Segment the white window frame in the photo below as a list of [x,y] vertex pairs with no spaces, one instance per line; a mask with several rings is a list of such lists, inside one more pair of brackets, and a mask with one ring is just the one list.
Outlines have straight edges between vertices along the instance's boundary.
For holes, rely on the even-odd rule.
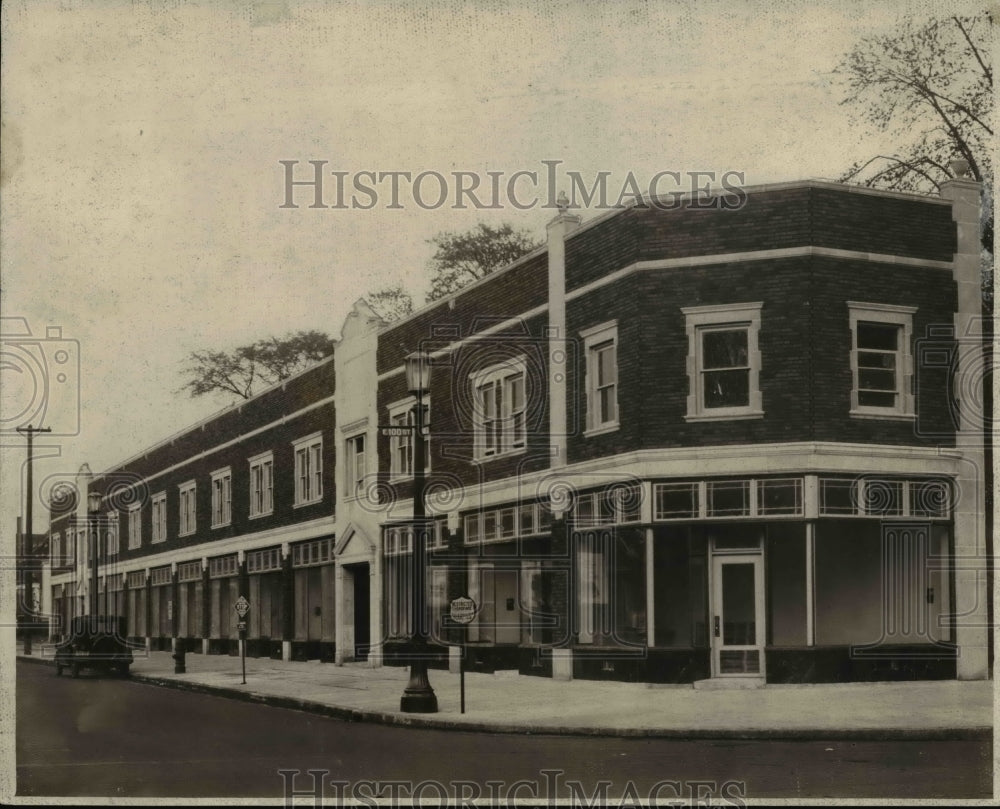
[[197,528],[197,490],[195,481],[191,480],[178,485],[179,494],[178,499],[178,537],[190,536],[195,533]]
[[323,437],[320,431],[292,442],[294,463],[295,485],[294,506],[297,507],[321,502],[323,495],[322,476],[323,472]]
[[105,550],[108,557],[119,555],[119,517],[117,511],[112,511],[107,514],[106,546]]
[[166,492],[159,492],[151,498],[152,520],[152,533],[151,542],[155,544],[165,542],[167,538]]
[[[916,307],[848,301],[851,338],[850,360],[852,376],[851,403],[850,416],[858,418],[894,419],[915,419],[915,398],[913,394],[912,324],[913,314],[917,311]],[[859,404],[858,326],[859,322],[869,322],[900,327],[899,344],[896,353],[896,403],[892,408]]]
[[[361,495],[367,473],[367,455],[368,439],[367,432],[363,431],[345,437],[345,498],[354,499]],[[359,438],[362,442],[363,450],[358,454],[357,445]]]
[[60,532],[52,534],[51,544],[50,563],[52,568],[61,567],[62,565],[62,536]]
[[232,474],[230,466],[211,473],[211,490],[212,494],[211,513],[211,525],[213,529],[230,525],[232,517]]
[[[394,482],[412,479],[413,475],[414,444],[412,438],[415,430],[411,430],[409,435],[389,436],[390,480]],[[411,396],[406,399],[400,400],[387,406],[388,424],[395,426],[413,426],[413,409],[416,403],[416,396]],[[423,438],[425,445],[425,475],[431,472],[431,463],[429,435],[425,434]],[[424,425],[426,430],[430,421],[430,397],[426,395],[421,398],[425,413]],[[405,467],[401,460],[405,449],[407,455]]]
[[[689,346],[686,367],[689,385],[685,421],[705,421],[762,418],[764,414],[759,381],[761,358],[759,347],[759,336],[762,302],[741,303],[680,308],[686,319],[686,328]],[[733,330],[739,328],[747,328],[748,404],[732,407],[706,407],[704,402],[703,369],[703,334],[713,331]]]
[[249,519],[255,519],[273,514],[274,496],[274,469],[273,452],[269,451],[252,457],[248,459],[249,471]]
[[[528,380],[526,358],[522,355],[469,374],[474,412],[474,461],[484,461],[525,453],[527,449]],[[481,394],[482,388],[489,386],[495,390],[497,385],[502,386],[499,407],[499,412],[490,420],[497,423],[497,446],[488,446],[486,425],[488,408]],[[523,390],[523,402],[521,411],[512,411],[507,382],[519,376]],[[517,412],[521,417],[521,436],[517,435],[514,423]],[[494,395],[493,406],[497,402]]]
[[[581,331],[586,359],[586,370],[585,385],[587,406],[585,435],[593,435],[617,430],[620,425],[618,355],[618,329],[616,319]],[[599,349],[606,349],[608,343],[614,354],[614,381],[599,387]],[[601,409],[600,388],[613,388],[613,418],[604,421],[600,420]]]
[[141,504],[137,503],[129,507],[128,512],[128,549],[133,550],[141,547],[142,535],[142,515]]

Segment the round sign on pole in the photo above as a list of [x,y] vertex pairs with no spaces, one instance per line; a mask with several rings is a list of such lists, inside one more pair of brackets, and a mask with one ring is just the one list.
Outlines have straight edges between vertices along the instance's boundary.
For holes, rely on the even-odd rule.
[[450,601],[450,616],[453,621],[460,624],[468,624],[472,622],[477,612],[477,604],[472,598],[466,597],[460,597]]

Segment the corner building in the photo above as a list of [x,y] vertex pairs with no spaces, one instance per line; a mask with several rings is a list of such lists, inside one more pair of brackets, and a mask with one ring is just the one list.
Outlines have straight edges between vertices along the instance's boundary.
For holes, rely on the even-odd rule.
[[[723,684],[988,677],[990,672],[982,415],[973,393],[982,374],[977,183],[955,177],[933,198],[815,182],[774,185],[663,209],[650,205],[616,210],[586,223],[564,209],[550,222],[546,247],[399,322],[386,325],[361,301],[348,316],[333,358],[90,481],[113,500],[117,475],[143,482],[141,504],[108,510],[120,538],[98,581],[128,614],[132,633],[157,648],[186,637],[209,653],[235,650],[234,600],[245,593],[253,606],[248,653],[402,665],[412,625],[414,439],[427,442],[428,620],[441,649],[439,665],[456,664],[458,632],[446,618],[449,599],[469,594],[480,608],[468,631],[468,666],[474,670],[518,669],[523,675]],[[80,544],[86,505],[52,514],[52,602],[63,617],[85,608],[87,552]],[[403,359],[417,349],[431,356],[427,436],[380,430],[411,425],[415,401],[404,380]],[[125,526],[141,522],[137,547]]]
[[[981,371],[977,185],[958,177],[935,199],[809,181],[749,189],[741,207],[724,198],[667,210],[637,206],[584,223],[564,210],[549,224],[547,247],[377,335],[378,420],[403,424],[412,401],[404,386],[403,357],[418,348],[431,354],[429,504],[436,516],[428,578],[434,631],[454,642],[441,618],[449,598],[468,593],[481,607],[469,631],[471,666],[484,670],[517,668],[524,675],[675,682],[722,681],[794,682],[987,677],[989,666],[981,416],[967,382]],[[382,534],[383,591],[390,595],[407,586],[405,573],[412,480],[408,439],[377,438],[379,478],[390,490]],[[406,614],[386,617],[386,638],[406,637]]]

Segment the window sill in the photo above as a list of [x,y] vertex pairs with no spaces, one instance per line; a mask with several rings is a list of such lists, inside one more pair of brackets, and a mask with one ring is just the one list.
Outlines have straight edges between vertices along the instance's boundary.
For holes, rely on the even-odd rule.
[[195,535],[197,532],[197,528],[183,533],[178,533],[178,538],[184,538]]
[[[387,482],[394,485],[411,482],[415,479],[412,474],[402,475],[391,474]],[[425,477],[431,474],[430,467],[425,470]]]
[[248,518],[251,520],[258,519],[274,515],[273,514],[273,509],[270,511],[264,512],[257,514],[250,514]]
[[522,447],[512,450],[508,450],[497,454],[486,456],[478,456],[473,459],[474,463],[482,464],[501,459],[513,457],[526,454],[527,450],[527,447]]
[[723,413],[689,413],[684,416],[685,421],[690,422],[728,421],[737,420],[761,419],[765,415],[763,411],[752,411],[748,410]]
[[915,413],[905,413],[889,411],[882,412],[863,410],[853,410],[849,412],[852,418],[877,420],[888,420],[913,421],[917,418]]
[[294,503],[293,505],[293,509],[304,508],[302,507],[312,506],[320,503],[324,500],[321,495],[320,497],[306,501]]
[[211,530],[222,528],[230,527],[232,523],[230,519],[230,521],[211,525]]
[[584,431],[583,436],[588,437],[596,436],[616,431],[619,429],[620,425],[618,422],[614,422],[590,429]]

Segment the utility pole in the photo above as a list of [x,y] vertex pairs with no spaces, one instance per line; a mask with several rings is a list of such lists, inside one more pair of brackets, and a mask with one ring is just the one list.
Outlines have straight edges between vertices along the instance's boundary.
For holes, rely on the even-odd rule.
[[[29,625],[34,617],[34,593],[33,502],[34,497],[33,480],[33,434],[38,433],[50,433],[52,428],[35,428],[30,424],[25,428],[17,426],[16,431],[27,435],[27,466],[25,526],[21,534],[22,540],[19,555],[22,571],[23,591]],[[31,628],[24,631],[24,655],[30,655],[32,651]]]

